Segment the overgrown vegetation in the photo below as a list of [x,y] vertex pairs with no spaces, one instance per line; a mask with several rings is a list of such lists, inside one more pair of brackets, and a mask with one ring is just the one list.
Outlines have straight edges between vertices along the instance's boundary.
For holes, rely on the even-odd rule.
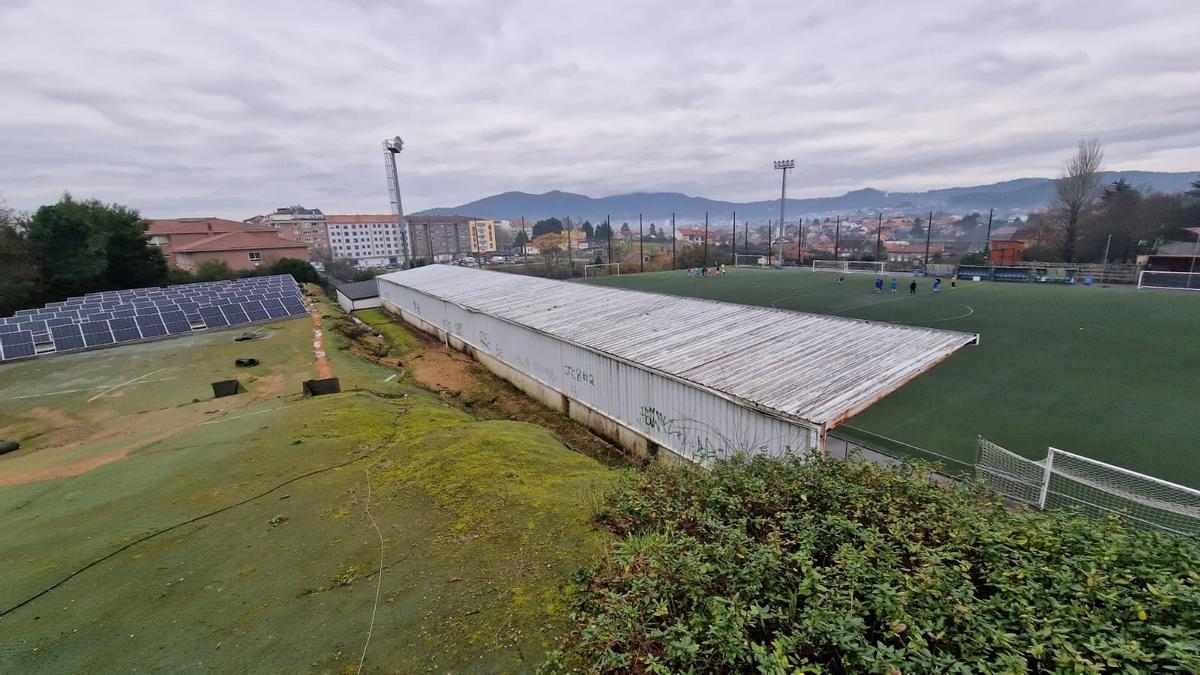
[[710,471],[660,467],[627,476],[603,501],[595,517],[618,537],[600,568],[577,573],[572,602],[576,627],[566,652],[556,654],[549,666],[601,672],[1014,672],[1200,672],[1200,549],[1187,541],[1128,528],[1115,521],[1100,524],[1069,513],[1046,514],[1011,511],[972,488],[934,484],[925,468],[886,469],[863,461],[814,458],[723,460]]

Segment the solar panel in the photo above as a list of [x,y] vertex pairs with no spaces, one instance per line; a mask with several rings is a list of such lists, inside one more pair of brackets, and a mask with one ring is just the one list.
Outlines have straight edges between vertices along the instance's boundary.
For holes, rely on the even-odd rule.
[[5,360],[10,360],[14,359],[34,356],[36,352],[34,345],[33,334],[29,331],[19,331],[14,333],[8,333],[0,334],[0,349],[2,349]]
[[38,332],[47,332],[47,326],[45,320],[35,320],[33,321],[26,321],[18,324],[18,329],[23,331]]
[[117,342],[135,341],[141,339],[141,335],[135,320],[131,318],[113,318],[109,323],[114,337]]
[[229,325],[235,325],[248,323],[249,319],[241,305],[237,304],[229,304],[221,307],[221,310],[224,314]]
[[56,351],[66,351],[85,348],[86,347],[81,329],[78,325],[71,324],[69,325],[58,325],[51,327],[51,331]]
[[248,316],[250,321],[261,321],[269,319],[269,315],[260,301],[252,301],[241,304],[241,306]]
[[209,328],[223,327],[229,325],[228,321],[224,316],[219,307],[202,307],[198,310],[205,324]]
[[155,315],[137,316],[135,320],[142,336],[146,338],[166,335],[168,331],[164,324],[164,318],[156,314]]
[[131,318],[136,316],[136,309],[118,309],[113,311],[113,318]]
[[90,347],[110,344],[114,343],[113,335],[107,321],[85,322],[80,325],[86,346]]
[[0,334],[7,333],[16,333],[19,329],[16,324],[0,324]]
[[162,321],[164,322],[166,331],[171,334],[187,333],[191,331],[191,323],[181,311],[168,311],[161,315]]

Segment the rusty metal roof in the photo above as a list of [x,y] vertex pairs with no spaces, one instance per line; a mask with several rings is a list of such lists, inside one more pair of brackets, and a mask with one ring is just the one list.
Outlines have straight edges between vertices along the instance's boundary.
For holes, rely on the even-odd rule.
[[965,346],[978,341],[978,334],[909,326],[590,285],[446,265],[433,265],[379,276],[381,283],[391,283],[542,332],[548,335],[714,391],[753,406],[831,429]]

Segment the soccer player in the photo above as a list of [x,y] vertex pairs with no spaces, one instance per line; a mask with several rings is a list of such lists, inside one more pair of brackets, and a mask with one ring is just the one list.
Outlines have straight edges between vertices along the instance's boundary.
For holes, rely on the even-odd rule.
[[837,285],[842,285],[844,281],[844,275],[841,276],[840,275],[837,283],[839,284]]
[[911,295],[915,295],[917,291],[917,283],[915,279],[910,282],[909,289]]
[[875,284],[875,293],[882,293],[883,281],[882,277],[876,277]]
[[897,278],[893,277],[890,283],[890,291],[893,295],[898,293],[898,285]]
[[942,281],[939,276],[937,279],[936,277],[933,286],[933,293],[939,293],[941,288]]

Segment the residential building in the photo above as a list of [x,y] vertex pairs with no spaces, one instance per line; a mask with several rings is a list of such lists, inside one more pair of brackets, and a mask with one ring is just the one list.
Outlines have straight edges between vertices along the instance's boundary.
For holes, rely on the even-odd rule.
[[[922,262],[926,253],[926,246],[923,244],[907,244],[887,243],[886,245],[888,262]],[[945,246],[941,244],[931,244],[928,249],[930,257],[945,253]]]
[[403,265],[404,259],[406,238],[398,223],[397,217],[391,214],[358,214],[336,215],[330,214],[325,216],[328,232],[330,251],[334,259],[349,260],[359,267],[381,267]]
[[[699,244],[705,243],[705,230],[701,228],[678,228],[676,238],[680,243]],[[708,234],[708,241],[712,244],[715,240],[715,235],[710,231]]]
[[468,222],[471,251],[475,253],[494,252],[496,249],[496,223],[490,219],[471,219]]
[[309,245],[311,251],[315,254],[329,249],[329,240],[325,215],[320,209],[311,209],[297,205],[278,208],[272,213],[252,217],[244,221],[252,224],[268,226],[279,230],[283,237],[297,241],[301,241]]
[[[446,262],[458,257],[466,256],[475,250],[472,241],[471,222],[485,219],[465,216],[453,215],[449,216],[410,216],[406,217],[415,257],[428,259],[437,262]],[[494,250],[494,226],[492,232],[492,246]]]
[[1010,266],[1019,265],[1022,260],[1022,256],[1025,245],[1025,241],[1010,239],[993,239],[990,243],[988,264],[1002,266]]
[[208,237],[176,248],[174,254],[176,267],[194,272],[201,263],[211,260],[223,261],[234,271],[252,270],[261,266],[268,266],[282,258],[309,260],[308,245],[302,242],[281,238],[274,231],[270,233],[256,232],[229,232]]
[[[275,241],[280,239],[280,231],[274,228],[213,217],[203,218],[153,219],[148,221],[147,235],[151,244],[160,248],[169,265],[180,267],[184,267],[177,258],[177,253],[196,243],[221,235],[235,233],[249,235],[242,238],[242,242],[253,241],[260,242],[260,249],[264,246],[272,251],[277,247]],[[290,249],[299,244],[303,247],[304,243],[288,239],[286,248]],[[303,256],[295,255],[290,256],[309,260],[307,253]],[[244,269],[246,265],[232,266],[236,269]]]

